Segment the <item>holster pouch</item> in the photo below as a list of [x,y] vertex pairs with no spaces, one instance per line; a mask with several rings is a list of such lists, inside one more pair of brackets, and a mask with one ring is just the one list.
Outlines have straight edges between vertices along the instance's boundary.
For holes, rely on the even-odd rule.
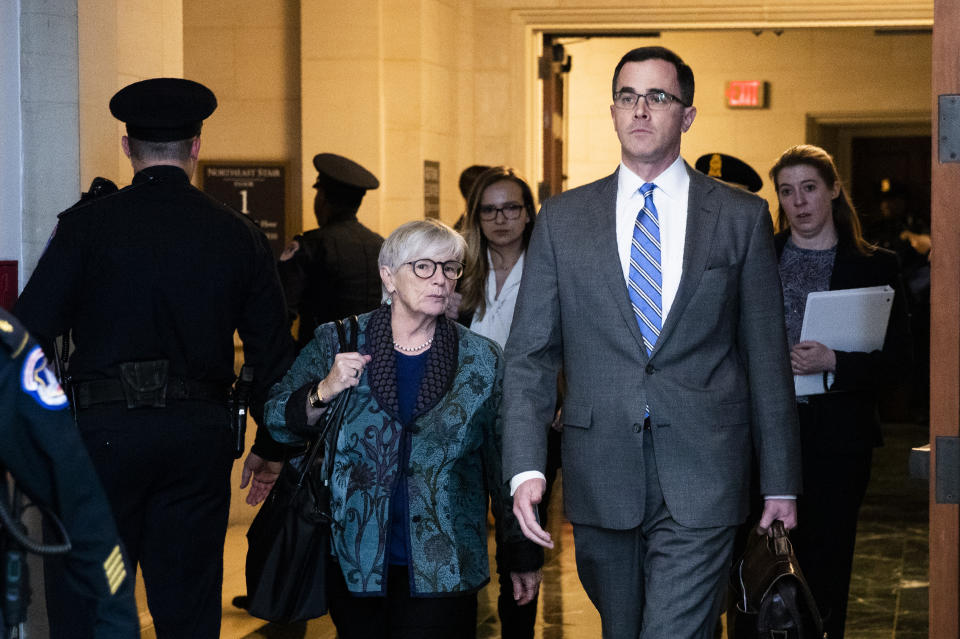
[[147,407],[166,407],[169,360],[152,360],[151,361],[125,362],[119,364],[121,382],[128,409]]

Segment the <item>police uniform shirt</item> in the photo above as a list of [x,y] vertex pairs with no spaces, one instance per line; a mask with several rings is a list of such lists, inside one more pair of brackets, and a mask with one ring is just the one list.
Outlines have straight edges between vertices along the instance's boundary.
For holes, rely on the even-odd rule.
[[[135,174],[132,184],[116,193],[86,202],[61,214],[58,227],[13,311],[47,342],[70,329],[75,349],[70,358],[70,373],[74,381],[119,377],[120,362],[168,359],[170,376],[229,387],[234,377],[234,329],[243,341],[245,360],[255,371],[252,411],[256,418],[271,382],[283,373],[289,363],[290,336],[284,321],[284,301],[271,251],[263,233],[248,219],[193,187],[183,169],[163,164],[146,168]],[[270,459],[283,455],[263,454]]]
[[65,557],[74,589],[97,601],[97,639],[130,639],[139,636],[139,620],[134,599],[134,576],[127,566],[110,509],[67,407],[67,400],[41,348],[12,316],[0,308],[0,403],[4,416],[0,428],[0,462],[32,500],[51,509],[64,524],[73,548]]
[[377,258],[384,239],[364,226],[354,217],[328,223],[322,228],[309,231],[297,239],[301,246],[291,259],[279,263],[279,270],[291,316],[299,316],[298,344],[302,347],[312,338],[314,329],[321,324],[375,309],[381,301],[382,291]]

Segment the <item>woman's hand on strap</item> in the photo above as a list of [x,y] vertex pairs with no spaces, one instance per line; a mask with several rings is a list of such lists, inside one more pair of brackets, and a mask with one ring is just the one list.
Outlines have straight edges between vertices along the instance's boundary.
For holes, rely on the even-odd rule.
[[340,393],[348,388],[357,386],[364,369],[371,359],[371,355],[364,355],[357,352],[349,352],[336,354],[333,366],[328,374],[321,383],[321,392],[325,401],[329,402]]

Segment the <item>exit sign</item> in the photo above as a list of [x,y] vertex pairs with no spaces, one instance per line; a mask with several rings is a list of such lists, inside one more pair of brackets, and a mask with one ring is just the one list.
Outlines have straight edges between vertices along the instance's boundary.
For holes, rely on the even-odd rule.
[[730,81],[726,83],[726,89],[725,94],[727,106],[731,108],[767,108],[768,83],[763,81],[753,80],[746,81]]

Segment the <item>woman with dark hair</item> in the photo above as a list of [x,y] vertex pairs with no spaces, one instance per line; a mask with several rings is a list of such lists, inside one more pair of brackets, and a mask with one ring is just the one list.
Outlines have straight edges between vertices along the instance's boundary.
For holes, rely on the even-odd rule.
[[321,324],[283,379],[273,387],[265,409],[265,420],[277,441],[296,444],[315,435],[315,425],[331,400],[347,388],[353,388],[335,447],[331,481],[332,545],[334,564],[329,572],[328,599],[331,616],[341,639],[471,639],[477,632],[477,593],[489,580],[486,521],[488,499],[497,520],[498,550],[511,557],[511,582],[520,604],[536,599],[543,551],[522,536],[501,471],[499,404],[502,392],[502,351],[497,344],[444,317],[447,301],[463,271],[464,239],[448,226],[430,219],[403,224],[385,240],[378,259],[386,304],[359,317],[358,352],[338,352],[335,325]]
[[[896,255],[863,240],[859,218],[842,184],[832,157],[825,150],[809,144],[787,148],[769,172],[779,199],[779,232],[775,239],[784,297],[785,319],[794,375],[825,373],[828,393],[797,397],[801,432],[804,489],[798,504],[799,526],[791,533],[797,555],[824,619],[824,629],[830,639],[843,638],[858,513],[869,481],[873,447],[883,444],[877,407],[879,393],[895,386],[909,367],[911,352],[905,299]],[[816,341],[799,341],[806,301],[810,292],[877,286],[888,285],[895,289],[894,302],[882,350],[867,353],[835,351]]]
[[523,270],[523,257],[531,236],[535,219],[534,201],[530,187],[510,168],[504,166],[490,167],[477,177],[469,194],[466,218],[462,232],[467,243],[465,258],[465,274],[460,286],[459,320],[473,330],[490,338],[505,346]]
[[[535,222],[534,200],[530,187],[513,169],[503,166],[489,168],[476,178],[468,196],[466,217],[462,231],[466,240],[465,273],[459,288],[461,299],[452,308],[460,322],[505,347],[510,330],[514,308],[523,273],[524,256]],[[496,558],[500,582],[498,607],[502,639],[533,639],[537,605],[535,600],[529,605],[518,605],[512,587],[508,557],[498,549]],[[540,515],[542,524],[546,525],[546,507],[549,502],[549,490],[559,468],[560,452],[559,423],[556,419],[548,437],[547,492],[541,502]]]

